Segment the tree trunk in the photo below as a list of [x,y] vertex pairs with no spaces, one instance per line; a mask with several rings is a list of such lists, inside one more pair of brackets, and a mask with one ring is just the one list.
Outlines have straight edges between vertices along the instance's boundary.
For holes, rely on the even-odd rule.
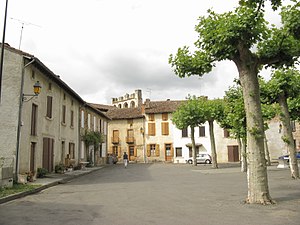
[[241,141],[238,142],[241,142],[241,172],[247,172],[247,151],[246,153],[247,148],[246,143],[246,139],[244,138],[243,137]]
[[285,93],[283,93],[279,95],[278,102],[280,106],[281,110],[280,118],[282,122],[283,126],[282,127],[283,131],[283,135],[282,138],[286,145],[290,156],[290,160],[289,161],[291,173],[291,177],[295,179],[299,179],[299,171],[297,162],[295,146],[291,127],[290,122],[290,115],[288,109],[287,100],[284,94]]
[[238,58],[234,60],[237,66],[239,72],[239,76],[243,92],[244,102],[247,121],[247,148],[248,152],[247,156],[248,160],[248,169],[247,173],[248,183],[248,196],[246,201],[249,203],[272,204],[273,202],[269,192],[267,170],[264,148],[264,128],[261,108],[259,86],[257,74],[258,73],[257,66],[253,57],[250,51],[242,46],[241,46]]
[[196,153],[195,137],[195,129],[192,125],[191,127],[191,137],[192,147],[193,163],[194,166],[197,166]]
[[213,121],[208,121],[209,125],[209,130],[211,146],[212,162],[212,168],[218,168],[217,158],[216,149],[214,134],[214,130]]
[[267,162],[267,166],[271,166],[270,154],[269,153],[268,145],[265,133],[264,136],[264,145],[266,158]]

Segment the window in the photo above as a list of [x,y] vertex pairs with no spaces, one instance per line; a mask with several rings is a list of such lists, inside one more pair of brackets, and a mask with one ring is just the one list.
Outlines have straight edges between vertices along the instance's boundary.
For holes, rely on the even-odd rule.
[[52,96],[47,96],[47,112],[46,116],[49,118],[52,118],[52,98],[53,100]]
[[231,135],[230,134],[228,130],[226,129],[224,129],[224,137],[227,138]]
[[107,122],[105,121],[103,121],[103,132],[105,136],[107,133]]
[[70,125],[72,127],[74,127],[74,112],[75,111],[71,110],[71,114],[70,117],[71,117],[70,120],[71,118]]
[[156,156],[156,144],[148,144],[147,147],[147,155],[148,157],[155,156]]
[[81,141],[81,147],[80,158],[83,159],[84,159],[85,146],[85,142],[83,141]]
[[48,86],[48,90],[52,90],[52,83],[49,83]]
[[118,143],[119,141],[119,130],[113,130],[113,135],[112,140],[113,138],[112,142],[114,143]]
[[136,152],[134,146],[129,146],[129,156],[133,156],[136,157]]
[[131,101],[130,106],[130,108],[134,108],[135,106],[135,102],[133,101]]
[[81,114],[81,127],[84,128],[84,120],[85,122],[84,117],[84,112],[82,109]]
[[182,137],[188,137],[188,128],[184,128],[183,130],[182,128]]
[[128,129],[127,132],[126,142],[131,143],[135,142],[134,141],[134,130],[132,129]]
[[66,100],[66,94],[64,92],[63,97],[63,99]]
[[62,123],[65,124],[66,122],[66,107],[64,104],[62,107]]
[[150,144],[150,156],[155,156],[156,154],[156,147],[155,149],[156,145],[154,144]]
[[124,104],[124,108],[128,108],[128,103],[126,101]]
[[162,113],[162,119],[163,121],[167,121],[168,119],[168,113]]
[[148,135],[151,136],[155,136],[155,123],[148,123]]
[[94,118],[93,124],[94,122],[93,126],[94,124],[94,130],[95,132],[97,128],[95,127],[97,127],[96,120],[97,119],[94,115],[93,119]]
[[69,151],[70,159],[75,159],[75,144],[73,143],[69,143]]
[[169,135],[169,123],[167,122],[162,122],[161,127],[162,125],[162,135]]
[[32,108],[31,121],[31,135],[36,136],[37,134],[37,114],[38,106],[34,104],[32,104]]
[[99,123],[99,132],[103,133],[102,127],[103,128],[102,124],[102,120],[100,118]]
[[205,126],[200,126],[199,129],[199,137],[205,137]]
[[182,157],[182,148],[180,147],[178,147],[174,150],[176,150],[176,157]]
[[155,117],[154,119],[154,114],[149,114],[148,119],[150,121],[154,121]]
[[92,115],[88,114],[88,120],[87,124],[88,122],[87,126],[88,124],[88,129],[92,128],[91,127],[91,116]]
[[165,144],[166,157],[167,156],[172,156],[172,149],[171,144]]

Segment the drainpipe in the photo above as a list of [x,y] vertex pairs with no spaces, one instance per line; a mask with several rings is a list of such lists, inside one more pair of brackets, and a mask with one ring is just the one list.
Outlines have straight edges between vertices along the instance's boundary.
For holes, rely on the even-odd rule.
[[[24,81],[25,73],[25,68],[33,63],[34,63],[35,59],[34,57],[30,62],[24,65],[22,69],[21,82],[20,94],[19,101],[19,112],[18,119],[17,136],[16,153],[15,176],[16,181],[18,181],[19,164],[19,160],[20,142],[21,131],[22,121],[22,116],[23,98]],[[24,61],[24,58],[23,59]]]

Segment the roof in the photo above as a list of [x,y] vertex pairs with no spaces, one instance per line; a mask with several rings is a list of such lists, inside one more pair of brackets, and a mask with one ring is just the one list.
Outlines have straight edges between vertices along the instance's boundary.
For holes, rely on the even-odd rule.
[[106,112],[109,110],[117,109],[115,108],[117,107],[110,105],[98,104],[94,103],[88,103],[91,105],[101,111]]
[[144,114],[143,116],[141,107],[137,108],[120,108],[114,107],[114,109],[109,110],[107,113],[108,116],[114,120],[127,119],[133,119],[144,118]]
[[187,101],[185,100],[168,100],[164,101],[146,101],[145,104],[145,112],[146,114],[155,113],[170,113],[175,112],[180,105],[185,102]]
[[111,118],[104,112],[100,110],[92,104],[90,103],[86,103],[85,106],[88,107],[99,115],[103,116],[104,117],[109,120],[111,120]]
[[10,44],[5,44],[5,49],[15,53],[21,55],[26,59],[33,62],[31,63],[38,68],[41,72],[56,83],[67,92],[79,101],[79,102],[84,103],[85,101],[71,88],[62,80],[60,78],[60,76],[59,76],[54,73],[46,66],[36,57],[33,55],[14,48],[9,45]]

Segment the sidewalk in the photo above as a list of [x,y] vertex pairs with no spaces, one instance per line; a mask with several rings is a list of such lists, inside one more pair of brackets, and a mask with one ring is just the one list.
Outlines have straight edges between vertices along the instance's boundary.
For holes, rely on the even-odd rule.
[[34,184],[41,185],[41,186],[35,189],[30,191],[22,192],[11,195],[1,198],[0,199],[0,204],[19,198],[23,197],[27,195],[33,194],[50,187],[60,184],[65,183],[77,177],[85,175],[90,173],[94,171],[102,169],[105,166],[102,166],[98,167],[91,167],[80,170],[76,170],[62,174],[53,173],[49,174],[44,178],[38,178],[34,181],[29,184]]

